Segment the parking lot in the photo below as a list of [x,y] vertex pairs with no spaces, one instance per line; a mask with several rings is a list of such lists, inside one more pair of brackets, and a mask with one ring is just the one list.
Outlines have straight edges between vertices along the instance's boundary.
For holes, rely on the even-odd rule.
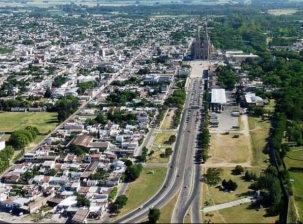
[[239,126],[239,117],[231,116],[231,112],[234,111],[239,111],[239,108],[235,102],[235,100],[231,92],[227,91],[226,92],[226,97],[227,103],[224,105],[222,105],[223,110],[218,113],[214,112],[210,109],[209,115],[214,114],[217,116],[217,120],[219,121],[218,127],[212,127],[209,129],[211,133],[219,133],[226,132],[232,130],[236,130],[236,129],[232,127]]
[[[237,126],[239,126],[239,117],[235,117],[231,116],[231,112],[236,109],[237,109],[237,107],[231,106],[224,106],[224,111],[222,111],[219,113],[215,113],[219,122],[219,123],[218,127],[210,127],[210,129],[209,129],[211,133],[220,133],[232,130],[237,130],[232,127]],[[213,114],[215,112],[210,112],[210,114]]]

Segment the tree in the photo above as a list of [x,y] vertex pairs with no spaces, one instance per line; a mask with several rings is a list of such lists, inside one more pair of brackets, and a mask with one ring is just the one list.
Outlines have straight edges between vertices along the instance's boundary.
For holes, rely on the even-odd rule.
[[88,199],[84,196],[77,193],[76,196],[77,196],[76,198],[77,204],[79,207],[83,207],[84,206],[89,208],[90,206],[90,200]]
[[175,143],[176,137],[175,135],[171,135],[169,138],[168,142],[169,142],[171,145],[174,141]]
[[238,186],[236,182],[235,182],[230,179],[226,184],[227,189],[231,191],[232,191],[236,190]]
[[251,175],[250,177],[249,171],[246,171],[244,177],[244,178],[246,181],[250,181],[251,179]]
[[55,176],[57,173],[58,172],[54,169],[50,169],[49,171],[48,169],[47,175],[50,176]]
[[170,156],[171,155],[173,151],[172,152],[172,148],[166,148],[165,150],[165,154],[166,156]]
[[222,182],[222,186],[226,189],[230,191],[232,191],[236,190],[238,186],[236,182],[232,181],[231,179],[228,181],[226,181],[225,178]]
[[157,208],[153,208],[149,209],[149,212],[148,217],[149,223],[157,223],[157,222],[160,218],[160,216],[161,214],[159,209]]
[[254,115],[258,116],[259,117],[263,116],[264,114],[264,108],[258,107],[254,107],[253,110]]
[[114,187],[110,193],[109,196],[109,200],[111,203],[116,196],[118,192],[118,188],[116,187]]
[[133,162],[130,160],[127,160],[123,163],[128,167],[133,165]]
[[81,148],[76,146],[74,150],[73,150],[75,154],[75,155],[80,156],[85,155],[85,153]]
[[124,207],[127,203],[128,199],[126,195],[121,195],[117,197],[114,204],[115,204],[116,209],[118,210]]
[[44,94],[44,98],[50,98],[52,93],[50,88],[48,87],[45,92]]
[[257,179],[257,175],[254,173],[247,171],[246,170],[244,177],[245,180],[247,181],[256,180]]
[[224,179],[221,184],[225,189],[227,182],[227,181]]
[[105,125],[107,122],[105,118],[102,114],[98,114],[96,118],[95,119],[97,122],[103,125]]
[[32,172],[27,170],[26,172],[21,175],[21,178],[26,181],[27,181],[34,177],[33,173]]
[[36,136],[40,134],[40,133],[37,127],[29,126],[28,126],[24,129],[27,130],[28,130],[35,133]]
[[4,161],[6,160],[8,161],[12,159],[14,154],[14,150],[15,151],[13,147],[11,146],[7,146],[2,150],[0,152],[0,159],[1,157]]
[[208,168],[206,174],[203,175],[204,178],[206,183],[212,186],[213,186],[219,183],[221,180],[220,176],[222,172],[222,169],[220,168]]
[[234,174],[239,175],[243,172],[244,172],[244,168],[240,165],[238,165],[234,168],[233,172]]
[[70,167],[69,170],[69,172],[77,172],[78,170],[78,168],[74,167]]
[[14,148],[19,149],[24,149],[30,142],[28,135],[22,130],[16,130],[18,131],[13,131],[9,139],[9,142]]
[[126,168],[125,174],[126,176],[126,180],[129,181],[133,181],[137,179],[140,175],[141,172],[143,168],[141,164],[135,164],[137,165],[132,165]]

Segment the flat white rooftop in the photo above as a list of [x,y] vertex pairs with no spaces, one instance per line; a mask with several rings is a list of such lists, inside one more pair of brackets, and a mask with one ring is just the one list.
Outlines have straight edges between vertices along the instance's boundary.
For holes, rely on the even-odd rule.
[[225,89],[212,89],[211,94],[211,103],[225,104],[226,102],[226,98]]

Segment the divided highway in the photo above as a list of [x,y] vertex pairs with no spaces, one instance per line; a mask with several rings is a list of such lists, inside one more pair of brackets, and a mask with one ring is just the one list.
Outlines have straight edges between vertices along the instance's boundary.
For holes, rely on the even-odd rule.
[[197,136],[199,132],[199,125],[201,120],[199,108],[201,107],[202,101],[201,93],[203,93],[202,82],[202,78],[194,78],[193,81],[192,92],[188,94],[191,99],[191,105],[194,105],[193,109],[187,109],[188,113],[187,117],[188,121],[188,130],[184,133],[186,141],[185,140],[182,147],[187,148],[187,154],[188,158],[185,162],[185,169],[186,171],[183,180],[183,187],[180,193],[172,215],[171,223],[183,223],[184,219],[191,205],[193,209],[192,221],[195,223],[201,223],[200,218],[200,213],[199,209],[200,205],[200,183],[201,169],[200,164],[195,164],[194,153],[195,155]]
[[[189,173],[193,173],[192,172],[191,164],[193,163],[193,152],[192,146],[194,142],[194,136],[190,133],[194,132],[195,126],[194,122],[195,117],[189,114],[189,122],[186,121],[189,110],[191,106],[191,100],[192,96],[189,92],[187,95],[186,101],[184,107],[184,112],[182,116],[181,121],[178,132],[173,155],[172,155],[168,170],[167,175],[162,188],[158,191],[154,197],[138,208],[115,221],[115,223],[137,223],[141,221],[148,216],[149,209],[152,207],[159,208],[163,207],[166,204],[177,194],[180,188],[184,188],[184,179],[188,180]],[[189,78],[189,90],[193,90],[193,81]],[[190,141],[193,142],[191,146],[188,145]],[[199,109],[194,109],[195,113]]]

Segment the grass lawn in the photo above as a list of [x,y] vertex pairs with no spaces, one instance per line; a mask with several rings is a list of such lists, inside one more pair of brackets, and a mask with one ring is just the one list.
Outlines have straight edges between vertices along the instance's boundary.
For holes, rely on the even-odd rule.
[[173,131],[172,133],[160,133],[156,134],[156,138],[155,139],[152,147],[151,148],[154,152],[155,153],[150,156],[149,155],[147,162],[150,163],[167,163],[169,160],[169,158],[161,158],[161,154],[165,153],[165,149],[168,148],[172,148],[172,145],[170,144],[165,144],[168,140],[171,135],[174,135]]
[[239,135],[239,138],[233,138],[234,134],[225,135],[219,134],[212,134],[212,135],[210,140],[211,146],[209,150],[209,154],[212,154],[212,158],[209,159],[209,162],[214,163],[244,163],[249,161],[250,154],[249,143],[249,137],[242,134]]
[[166,117],[165,117],[162,125],[161,128],[163,130],[171,129],[172,128],[172,124],[173,118],[175,113],[174,110],[172,110],[170,109],[167,114]]
[[191,217],[188,213],[188,215],[186,215],[184,219],[184,223],[188,224],[191,223]]
[[248,116],[249,128],[250,132],[253,155],[252,165],[256,166],[265,167],[268,165],[263,161],[269,158],[268,155],[264,154],[263,151],[265,149],[266,143],[266,139],[268,136],[270,125],[271,124],[266,121],[262,121],[261,118],[249,117]]
[[54,129],[58,123],[57,118],[57,113],[41,112],[3,112],[5,113],[0,113],[0,130],[4,132],[12,132],[12,131],[24,128],[28,126],[34,126],[38,128],[40,132],[40,133],[45,134]]
[[[173,199],[166,204],[166,205],[161,208],[160,209],[161,214],[158,223],[169,223],[171,222],[171,218],[173,211],[174,208],[176,203],[177,203],[179,192],[172,198]],[[144,219],[142,223],[147,223],[148,221],[148,219]]]
[[295,208],[295,203],[297,207],[297,205],[293,197],[292,198],[291,196],[290,201],[289,207],[290,206],[288,211],[288,215],[287,219],[288,218],[287,222],[290,223],[296,223],[298,219],[299,217],[300,219],[300,214],[298,218],[297,216],[297,213],[296,208],[298,209],[296,206]]
[[265,217],[266,212],[265,209],[260,209],[262,210],[257,211],[254,209],[248,209],[249,204],[243,204],[245,205],[241,205],[216,211],[208,213],[211,216],[205,216],[204,214],[203,220],[211,220],[212,223],[275,223],[276,220],[278,220],[278,216],[272,217]]
[[172,215],[175,205],[177,202],[179,194],[179,191],[167,204],[160,209],[161,213],[160,218],[158,222],[159,223],[171,223],[171,219]]
[[293,167],[302,167],[303,169],[303,147],[291,147],[289,152],[287,152],[287,156],[284,159],[284,163],[285,161],[286,165],[288,168]]
[[175,133],[173,132],[169,133],[161,133],[157,134],[157,135],[154,142],[153,146],[157,147],[161,146],[160,147],[164,145],[164,146],[167,145],[165,146],[169,146],[172,144],[167,144],[166,142],[168,141],[170,136],[173,135],[175,135]]
[[[128,197],[128,201],[126,206],[122,209],[118,216],[114,218],[116,219],[119,218],[133,210],[138,207],[142,204],[146,202],[159,190],[162,185],[166,175],[167,169],[168,168],[160,167],[144,167],[142,172],[139,178],[135,181],[131,183],[130,183],[129,187],[126,192],[126,196]],[[154,174],[148,174],[149,169],[150,170],[154,170]]]
[[147,163],[168,163],[169,159],[169,157],[161,157],[161,154],[165,153],[165,148],[167,147],[159,147],[161,148],[156,147],[152,147],[151,150],[155,151],[154,152],[152,155],[147,157]]
[[[301,172],[297,172],[289,171],[290,177],[290,179],[293,179],[292,185],[293,187],[293,194],[294,194],[292,202],[294,202],[296,207],[297,207],[300,218],[301,220],[303,217],[303,187],[302,189],[303,183],[303,173]],[[289,168],[294,167],[298,167],[303,168],[303,147],[291,147],[291,150],[287,153],[287,157],[284,158],[284,161],[288,169]]]
[[270,99],[269,104],[264,106],[265,111],[267,111],[274,112],[275,108],[275,106],[276,104],[274,99]]
[[[237,200],[244,197],[246,192],[251,191],[251,190],[247,188],[250,186],[252,182],[248,182],[242,179],[243,175],[244,177],[244,171],[242,175],[232,175],[231,173],[233,168],[222,168],[223,170],[221,177],[222,181],[224,179],[228,181],[230,179],[234,181],[238,184],[238,187],[234,192],[230,192],[232,193],[222,191],[216,186],[205,186],[202,191],[204,196],[203,199],[201,208],[202,207],[204,207],[204,204],[207,200],[210,204],[210,205],[226,203],[227,202]],[[247,168],[248,172],[253,172],[257,174],[257,176],[259,176],[260,170],[259,168]],[[202,185],[206,185],[203,182]],[[220,183],[218,186],[222,185]]]

